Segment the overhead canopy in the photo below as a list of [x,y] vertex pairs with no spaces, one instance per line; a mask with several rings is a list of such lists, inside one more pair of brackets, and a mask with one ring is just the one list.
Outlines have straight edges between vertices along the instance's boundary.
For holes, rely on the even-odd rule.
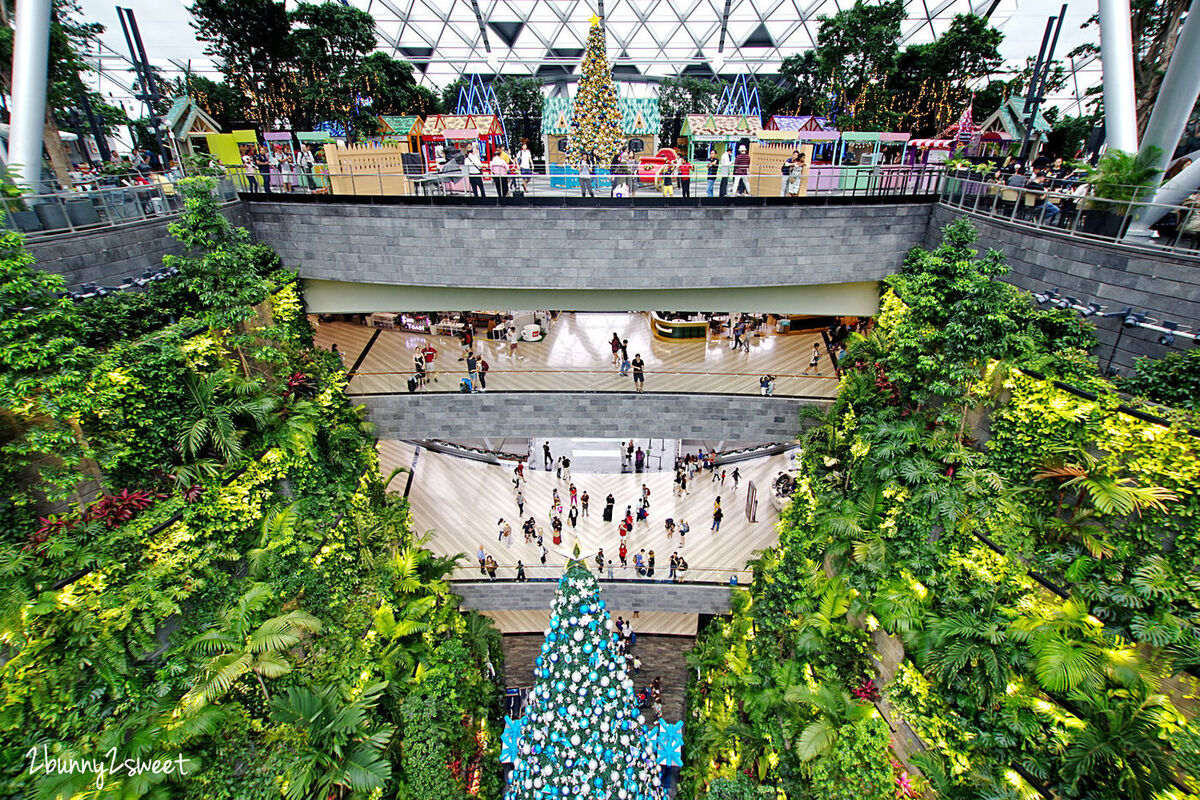
[[959,142],[954,139],[914,139],[909,142],[910,146],[921,149],[951,149]]
[[729,141],[741,138],[756,138],[762,129],[761,121],[757,117],[749,116],[705,114],[688,114],[680,134],[694,141]]

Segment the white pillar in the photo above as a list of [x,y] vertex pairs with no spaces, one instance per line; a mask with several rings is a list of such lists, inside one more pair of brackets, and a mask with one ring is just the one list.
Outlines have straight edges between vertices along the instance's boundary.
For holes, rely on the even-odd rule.
[[51,0],[21,0],[16,7],[14,48],[12,71],[12,121],[9,146],[10,163],[18,167],[18,184],[28,190],[36,190],[41,175],[43,140],[47,93],[48,52]]
[[1103,69],[1103,93],[1106,139],[1109,147],[1129,153],[1135,153],[1138,149],[1132,44],[1130,0],[1099,0],[1099,11],[1101,34],[1101,54]]
[[1193,162],[1172,179],[1160,187],[1153,199],[1156,205],[1143,207],[1139,212],[1137,217],[1131,224],[1124,238],[1128,240],[1146,239],[1152,236],[1149,227],[1165,217],[1171,206],[1179,205],[1200,188],[1200,150],[1189,155]]
[[1178,144],[1190,114],[1200,93],[1200,12],[1198,8],[1196,13],[1190,13],[1184,23],[1175,47],[1168,69],[1160,87],[1141,145],[1143,150],[1155,145],[1163,151],[1155,163],[1161,170],[1165,168]]

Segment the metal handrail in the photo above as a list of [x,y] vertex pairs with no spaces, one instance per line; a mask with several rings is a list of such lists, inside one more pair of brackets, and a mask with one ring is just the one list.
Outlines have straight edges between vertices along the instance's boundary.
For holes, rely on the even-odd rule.
[[[147,220],[175,216],[183,210],[183,199],[175,182],[168,182],[103,188],[93,190],[24,196],[10,206],[4,217],[7,228],[34,237],[49,236],[123,226]],[[238,198],[233,181],[221,177],[213,193],[221,203],[237,202]]]
[[[1030,189],[984,180],[975,180],[948,175],[942,186],[940,204],[978,216],[992,218],[1027,227],[1094,241],[1118,244],[1156,253],[1169,252],[1186,257],[1200,257],[1200,235],[1182,233],[1183,228],[1196,220],[1200,208],[1143,201],[1149,190],[1137,186],[1129,200],[1110,200],[1087,193],[1065,192],[1059,189]],[[1175,214],[1177,223],[1173,234],[1157,239],[1131,241],[1125,237],[1127,229],[1140,213],[1152,208],[1163,209],[1166,214]]]
[[[669,552],[656,558],[655,573],[653,577],[638,575],[634,566],[632,550],[627,558],[628,568],[622,568],[617,561],[615,547],[611,555],[614,565],[612,583],[622,582],[638,584],[666,584],[673,585],[681,583],[717,586],[735,586],[745,588],[753,578],[753,570],[730,568],[706,568],[690,567],[684,571],[681,579],[674,580],[670,579]],[[452,582],[516,582],[517,563],[513,562],[495,563],[497,576],[494,580],[487,576],[486,568],[481,568],[477,563],[455,567],[448,578]],[[563,568],[561,563],[544,565],[536,563],[523,565],[527,582],[543,582],[556,581],[561,577]],[[602,583],[610,582],[607,567],[598,577]],[[588,567],[595,570],[594,558],[584,559]],[[730,578],[736,576],[737,584],[730,583]],[[521,535],[514,531],[513,537]]]

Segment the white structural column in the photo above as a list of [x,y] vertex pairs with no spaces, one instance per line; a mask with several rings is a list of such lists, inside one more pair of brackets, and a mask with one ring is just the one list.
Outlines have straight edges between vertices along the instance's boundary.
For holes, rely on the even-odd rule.
[[1153,198],[1155,205],[1143,208],[1139,216],[1130,226],[1126,239],[1147,238],[1151,235],[1148,227],[1159,221],[1170,211],[1170,207],[1179,205],[1200,188],[1200,150],[1188,155],[1194,162],[1161,187]]
[[43,136],[47,97],[48,52],[51,0],[21,0],[16,9],[14,46],[12,72],[12,121],[9,150],[9,163],[17,167],[19,176],[18,183],[28,190],[35,190],[41,175]]
[[1103,69],[1103,96],[1105,115],[1105,130],[1108,147],[1134,154],[1138,148],[1132,48],[1131,13],[1129,0],[1099,0],[1099,10],[1101,34],[1101,53]]
[[[1154,165],[1160,169],[1165,169],[1180,139],[1200,90],[1200,11],[1189,14],[1179,35],[1167,72],[1161,85],[1141,145],[1143,152],[1155,146],[1161,151]],[[1143,207],[1127,233],[1126,239],[1150,236],[1149,228],[1167,213],[1167,205],[1179,203],[1198,187],[1197,177],[1186,178],[1190,170],[1182,173],[1146,199],[1160,205]]]

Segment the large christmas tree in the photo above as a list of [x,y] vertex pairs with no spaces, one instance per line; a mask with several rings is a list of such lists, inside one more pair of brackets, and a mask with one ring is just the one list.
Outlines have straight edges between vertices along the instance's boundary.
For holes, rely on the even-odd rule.
[[572,132],[569,141],[568,161],[577,166],[587,154],[592,154],[598,163],[607,164],[615,153],[621,150],[624,143],[621,114],[619,109],[616,89],[607,60],[604,33],[599,17],[593,16],[582,67],[582,73],[573,108]]
[[575,553],[560,581],[542,650],[534,668],[535,684],[528,698],[507,796],[508,800],[661,800],[662,792],[653,748],[647,737],[645,721],[636,709],[633,680],[626,672],[613,623],[599,595],[599,583]]

